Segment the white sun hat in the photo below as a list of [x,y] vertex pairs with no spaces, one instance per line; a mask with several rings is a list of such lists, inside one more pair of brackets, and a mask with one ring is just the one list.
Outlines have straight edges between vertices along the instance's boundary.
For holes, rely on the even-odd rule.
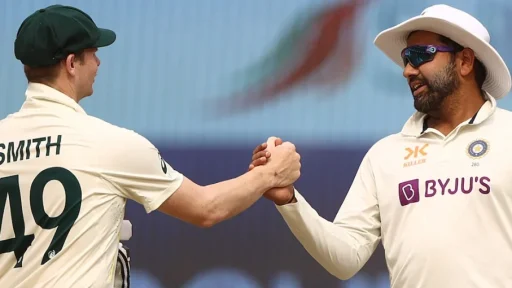
[[488,93],[496,99],[502,98],[508,94],[511,88],[512,84],[511,76],[508,67],[500,55],[490,44],[490,36],[488,30],[476,18],[465,12],[444,4],[429,6],[420,15],[409,19],[391,28],[385,30],[378,34],[373,43],[399,66],[404,67],[400,52],[407,46],[406,41],[409,34],[414,31],[420,30],[427,31],[442,35],[449,38],[457,43],[474,51],[475,55],[483,64],[488,72],[482,89]]

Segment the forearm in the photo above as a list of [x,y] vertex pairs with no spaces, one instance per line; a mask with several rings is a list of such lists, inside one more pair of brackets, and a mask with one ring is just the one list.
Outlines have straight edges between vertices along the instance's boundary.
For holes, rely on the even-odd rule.
[[251,206],[268,190],[272,188],[271,177],[264,172],[264,169],[255,169],[238,177],[228,180],[203,187],[207,190],[203,194],[208,195],[205,202],[205,209],[212,225],[223,221],[237,215]]
[[316,211],[309,205],[301,195],[297,193],[296,195],[298,202],[293,204],[279,206],[278,209],[292,232],[312,257],[330,273],[340,279],[345,280],[350,278],[362,268],[375,250],[376,244],[379,238],[371,233],[361,233],[361,231],[355,231],[342,226],[339,226],[320,217]]

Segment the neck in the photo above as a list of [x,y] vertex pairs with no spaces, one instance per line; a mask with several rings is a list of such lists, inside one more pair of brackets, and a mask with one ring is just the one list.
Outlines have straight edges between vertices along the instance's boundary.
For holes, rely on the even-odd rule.
[[429,113],[428,118],[428,126],[437,130],[444,135],[448,135],[452,131],[459,125],[465,121],[472,118],[479,110],[485,102],[482,92],[478,89],[474,90],[468,91],[460,91],[446,98],[440,110],[433,113]]
[[59,81],[57,79],[57,81],[45,83],[40,83],[50,87],[66,95],[78,103],[80,99],[81,98],[77,95],[76,91],[69,82]]

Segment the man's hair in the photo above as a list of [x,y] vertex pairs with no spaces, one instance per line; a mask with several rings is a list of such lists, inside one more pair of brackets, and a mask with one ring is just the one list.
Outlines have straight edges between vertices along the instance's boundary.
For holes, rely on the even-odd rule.
[[[24,67],[24,72],[26,77],[29,82],[36,83],[40,83],[44,84],[53,83],[59,75],[60,62],[51,66],[39,67],[30,67],[26,65]],[[82,64],[84,63],[85,59],[84,55],[84,51],[79,51],[81,52],[74,53],[76,59]]]
[[[481,90],[487,75],[487,71],[485,67],[481,61],[475,57],[474,65],[475,79],[476,83]],[[449,38],[442,35],[439,35],[439,40],[444,44],[450,47],[455,49],[456,52],[461,51],[465,48],[463,46],[457,43]]]

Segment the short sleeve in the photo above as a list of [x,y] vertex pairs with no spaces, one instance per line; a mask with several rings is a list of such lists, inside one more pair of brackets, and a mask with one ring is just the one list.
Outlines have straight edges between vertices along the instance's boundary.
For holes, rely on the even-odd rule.
[[103,178],[111,184],[123,197],[134,200],[144,206],[147,213],[154,211],[180,187],[183,181],[183,175],[171,167],[152,143],[142,136],[132,131],[121,129],[115,136],[111,135],[101,149],[103,155],[101,173]]

